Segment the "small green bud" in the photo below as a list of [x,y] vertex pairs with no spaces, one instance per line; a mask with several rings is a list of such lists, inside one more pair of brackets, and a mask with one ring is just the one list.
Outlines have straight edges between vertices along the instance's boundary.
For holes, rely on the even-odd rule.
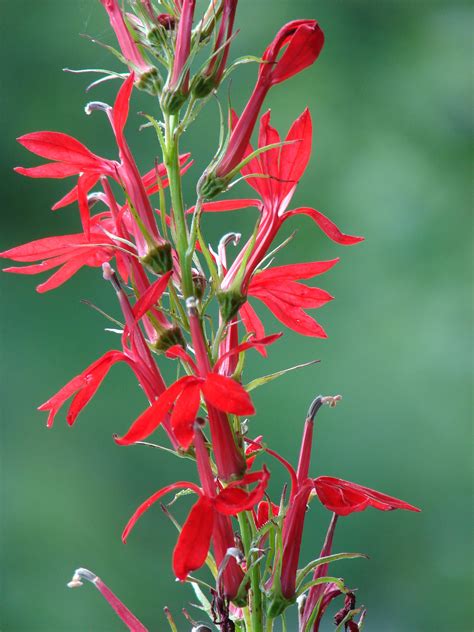
[[137,84],[138,88],[147,92],[153,96],[156,96],[160,94],[162,86],[162,79],[157,69],[155,68],[149,68],[151,69],[141,74],[138,79]]
[[145,256],[141,257],[140,261],[153,272],[160,275],[165,273],[172,269],[171,243],[165,242],[150,249]]
[[182,330],[178,327],[175,326],[167,330],[160,335],[158,339],[153,346],[156,351],[164,352],[171,347],[175,345],[179,345],[186,349],[186,342],[183,335]]
[[228,185],[228,180],[224,178],[220,178],[215,175],[215,173],[209,172],[204,174],[198,184],[198,195],[206,200],[210,200],[214,198],[218,195],[226,190]]
[[246,297],[235,291],[229,291],[225,292],[218,292],[217,297],[220,307],[221,315],[225,322],[229,322],[237,313],[239,309],[246,301]]

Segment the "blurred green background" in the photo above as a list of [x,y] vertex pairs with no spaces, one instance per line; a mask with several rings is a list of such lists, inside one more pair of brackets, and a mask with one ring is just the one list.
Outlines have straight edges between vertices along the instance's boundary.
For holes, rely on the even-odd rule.
[[[341,264],[317,281],[337,299],[316,314],[330,336],[326,341],[299,337],[291,331],[270,351],[268,362],[252,356],[248,378],[319,357],[321,364],[268,385],[255,393],[258,414],[251,426],[289,459],[296,460],[305,411],[314,394],[343,393],[342,406],[319,413],[312,473],[335,475],[385,491],[422,507],[423,514],[367,512],[340,520],[334,550],[365,551],[372,559],[340,563],[332,571],[358,590],[358,600],[369,608],[366,630],[374,632],[466,632],[472,629],[470,594],[471,547],[470,396],[471,342],[470,286],[472,257],[470,162],[472,115],[472,12],[468,1],[278,0],[240,0],[234,55],[260,54],[283,22],[300,17],[318,18],[326,34],[326,48],[314,67],[273,90],[268,100],[276,126],[284,132],[306,105],[311,108],[314,124],[314,158],[294,198],[294,206],[311,205],[328,214],[343,230],[367,237],[359,247],[343,248],[326,239],[306,217],[285,225],[284,235],[298,228],[298,235],[279,262],[341,257]],[[177,534],[157,507],[148,512],[125,547],[120,542],[121,529],[137,504],[162,485],[194,476],[192,464],[144,447],[118,448],[111,433],[124,431],[146,404],[127,368],[116,367],[73,429],[67,427],[62,413],[50,432],[35,407],[102,353],[118,343],[101,317],[78,301],[84,298],[117,315],[115,297],[97,270],[87,269],[63,287],[43,296],[33,292],[40,278],[2,275],[2,589],[0,627],[5,632],[119,631],[123,626],[90,585],[76,592],[65,588],[76,566],[91,568],[113,588],[153,632],[166,629],[162,608],[167,604],[179,620],[178,630],[189,630],[179,610],[193,598],[191,588],[174,583],[169,559]],[[113,139],[104,116],[85,117],[83,107],[90,98],[111,101],[118,84],[107,84],[86,95],[87,77],[64,74],[60,68],[117,67],[107,51],[78,36],[81,32],[115,43],[98,0],[0,0],[2,69],[1,112],[2,249],[43,236],[77,231],[79,215],[73,206],[52,214],[49,207],[69,188],[71,182],[30,180],[12,173],[13,166],[38,164],[14,139],[29,130],[54,129],[73,134],[98,153],[115,158]],[[196,166],[187,177],[187,203],[192,205],[195,180],[215,150],[217,107],[211,102],[182,146],[195,154]],[[133,103],[127,134],[143,168],[149,168],[158,149],[151,132],[133,133],[141,122],[136,112],[154,107],[152,100],[138,96]],[[302,560],[317,555],[330,515],[315,501],[309,510]],[[248,231],[255,216],[251,210],[205,221],[206,236],[215,244],[223,231]],[[237,110],[243,106],[253,84],[256,67],[247,65],[234,74],[230,94]],[[272,461],[272,493],[277,494],[284,474]],[[282,330],[266,311],[265,318],[269,331]],[[188,501],[183,500],[175,515],[183,517]]]

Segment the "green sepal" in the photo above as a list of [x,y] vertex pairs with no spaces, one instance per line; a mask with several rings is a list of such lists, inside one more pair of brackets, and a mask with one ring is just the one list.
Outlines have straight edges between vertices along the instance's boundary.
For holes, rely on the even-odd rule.
[[237,314],[239,309],[246,302],[246,297],[236,291],[230,291],[222,292],[222,291],[217,293],[217,297],[220,307],[221,314],[224,321],[228,322]]
[[168,329],[161,333],[156,341],[153,345],[153,349],[160,352],[164,352],[173,346],[178,345],[186,349],[186,342],[183,335],[182,330],[178,327],[175,326]]
[[171,250],[171,244],[167,242],[162,243],[162,244],[155,246],[148,251],[147,254],[140,258],[141,263],[142,263],[153,272],[160,275],[165,273],[171,270],[173,264]]

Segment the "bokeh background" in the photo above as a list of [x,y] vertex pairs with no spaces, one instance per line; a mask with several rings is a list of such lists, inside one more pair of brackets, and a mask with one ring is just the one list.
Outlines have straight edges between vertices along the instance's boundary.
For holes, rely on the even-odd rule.
[[[422,507],[423,514],[367,512],[340,520],[334,550],[365,551],[371,561],[340,562],[333,573],[343,575],[369,609],[366,630],[374,632],[466,632],[472,629],[470,594],[471,547],[470,400],[471,339],[470,283],[472,260],[470,164],[472,115],[472,11],[467,1],[279,0],[240,0],[235,55],[260,53],[283,22],[300,17],[318,18],[327,36],[324,52],[314,67],[273,90],[268,100],[275,125],[284,131],[306,105],[312,109],[314,124],[314,156],[293,205],[312,205],[326,213],[346,231],[366,236],[364,244],[347,249],[330,242],[305,217],[285,225],[285,236],[297,228],[298,234],[279,261],[341,258],[341,263],[319,282],[337,298],[316,315],[329,333],[328,341],[301,338],[289,330],[265,363],[253,356],[248,378],[319,357],[321,364],[268,385],[255,393],[258,414],[251,425],[289,459],[296,459],[305,410],[315,393],[343,393],[343,405],[319,415],[312,472],[347,478],[390,493]],[[0,627],[3,632],[113,632],[123,626],[90,585],[76,591],[65,589],[75,567],[88,566],[106,580],[153,632],[166,629],[162,608],[167,604],[177,617],[179,630],[189,630],[179,610],[193,598],[191,588],[174,583],[169,558],[177,535],[158,507],[149,512],[125,547],[119,542],[122,527],[138,503],[163,484],[193,476],[192,464],[144,447],[118,448],[111,433],[124,431],[146,404],[127,368],[116,367],[73,429],[67,428],[63,413],[49,432],[35,407],[116,342],[102,317],[79,302],[86,298],[117,316],[115,297],[97,270],[88,269],[59,289],[42,296],[33,292],[39,278],[2,275],[2,484],[2,542]],[[77,210],[71,207],[54,214],[49,207],[69,188],[69,182],[30,180],[12,173],[13,166],[38,164],[14,139],[22,133],[42,129],[61,130],[75,135],[97,152],[114,158],[114,144],[105,116],[85,117],[83,107],[89,99],[111,100],[118,84],[107,84],[86,95],[87,77],[62,73],[61,68],[118,67],[108,52],[77,35],[82,33],[115,43],[98,0],[0,0],[2,69],[0,98],[2,219],[1,245],[5,248],[42,236],[75,231],[79,226]],[[217,107],[211,102],[183,144],[195,155],[196,166],[187,177],[187,204],[192,204],[195,181],[216,147]],[[150,167],[158,149],[151,132],[133,133],[141,122],[135,112],[154,108],[152,100],[137,96],[133,105],[127,133],[144,169]],[[206,236],[215,244],[224,231],[248,232],[255,217],[251,210],[205,221]],[[309,511],[302,560],[318,553],[329,515],[316,501]],[[242,108],[255,78],[255,66],[246,66],[234,74],[229,94],[236,109]],[[284,478],[280,468],[271,462],[274,494]],[[280,332],[281,326],[266,312],[267,329]],[[183,517],[188,500],[176,506],[176,516]]]

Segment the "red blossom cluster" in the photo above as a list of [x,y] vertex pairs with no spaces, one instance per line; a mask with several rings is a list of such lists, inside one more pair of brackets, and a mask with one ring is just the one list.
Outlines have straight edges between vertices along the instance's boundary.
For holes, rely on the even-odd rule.
[[[130,2],[134,13],[125,13],[119,0],[101,0],[121,48],[116,54],[128,66],[113,106],[98,102],[89,103],[85,111],[106,113],[116,142],[118,159],[101,158],[68,134],[48,131],[29,133],[17,139],[26,149],[50,162],[34,167],[17,167],[17,173],[36,178],[75,178],[74,187],[52,209],[77,203],[81,232],[44,238],[5,251],[1,256],[26,265],[5,270],[25,275],[57,270],[37,288],[40,293],[57,288],[85,266],[98,267],[115,292],[122,315],[119,349],[110,350],[83,370],[38,408],[49,413],[47,425],[51,427],[61,407],[70,399],[66,420],[72,426],[115,363],[128,363],[148,401],[146,408],[115,441],[121,447],[155,439],[162,428],[168,436],[172,452],[195,460],[199,482],[179,481],[166,485],[141,504],[123,531],[124,543],[139,517],[154,503],[176,489],[188,489],[198,497],[181,528],[173,556],[173,569],[178,580],[196,582],[189,574],[207,564],[214,577],[213,598],[209,611],[215,627],[257,632],[272,629],[273,622],[298,599],[301,631],[317,631],[329,603],[340,594],[346,598],[336,624],[357,631],[365,615],[342,580],[327,576],[329,563],[358,554],[331,554],[336,518],[366,509],[419,511],[411,505],[360,485],[327,475],[312,479],[309,472],[315,414],[324,403],[333,405],[338,398],[315,398],[306,419],[297,469],[262,441],[249,436],[247,417],[257,413],[242,377],[248,351],[253,349],[266,356],[268,347],[281,339],[282,333],[268,335],[249,298],[260,300],[284,326],[302,335],[323,339],[327,333],[308,311],[322,306],[334,298],[325,290],[300,282],[328,272],[340,259],[273,266],[272,249],[285,221],[296,215],[308,215],[323,233],[339,245],[353,245],[363,238],[345,234],[325,215],[310,207],[288,209],[296,188],[308,167],[312,145],[312,120],[307,109],[294,121],[284,141],[270,122],[270,111],[261,115],[257,149],[249,144],[266,96],[273,86],[283,83],[315,62],[323,48],[324,35],[316,20],[296,20],[283,26],[258,60],[258,78],[241,116],[229,111],[229,127],[211,164],[198,179],[196,200],[185,206],[181,180],[192,164],[189,153],[179,154],[179,139],[234,67],[228,63],[238,0],[212,0],[206,12],[197,20],[195,0],[167,1],[165,13],[150,0]],[[156,131],[162,158],[142,175],[124,134],[134,89],[142,89],[158,97],[162,119],[147,114],[148,126]],[[245,208],[259,209],[254,231],[230,263],[227,248],[239,244],[237,233],[224,236],[215,248],[206,244],[200,222],[203,213],[238,211]],[[319,557],[299,571],[300,552],[307,506],[314,496],[333,516]],[[268,456],[285,466],[290,488],[272,502],[267,489],[271,472],[266,462],[257,470],[254,461]],[[98,578],[81,568],[77,576],[94,582],[132,631],[145,629]],[[259,198],[214,200],[239,176],[258,193]],[[168,385],[160,370],[167,359],[179,364],[181,376]],[[193,59],[207,45],[208,61],[194,74]],[[218,321],[212,326],[212,305],[218,305]],[[255,386],[267,382],[268,377],[254,380]]]

